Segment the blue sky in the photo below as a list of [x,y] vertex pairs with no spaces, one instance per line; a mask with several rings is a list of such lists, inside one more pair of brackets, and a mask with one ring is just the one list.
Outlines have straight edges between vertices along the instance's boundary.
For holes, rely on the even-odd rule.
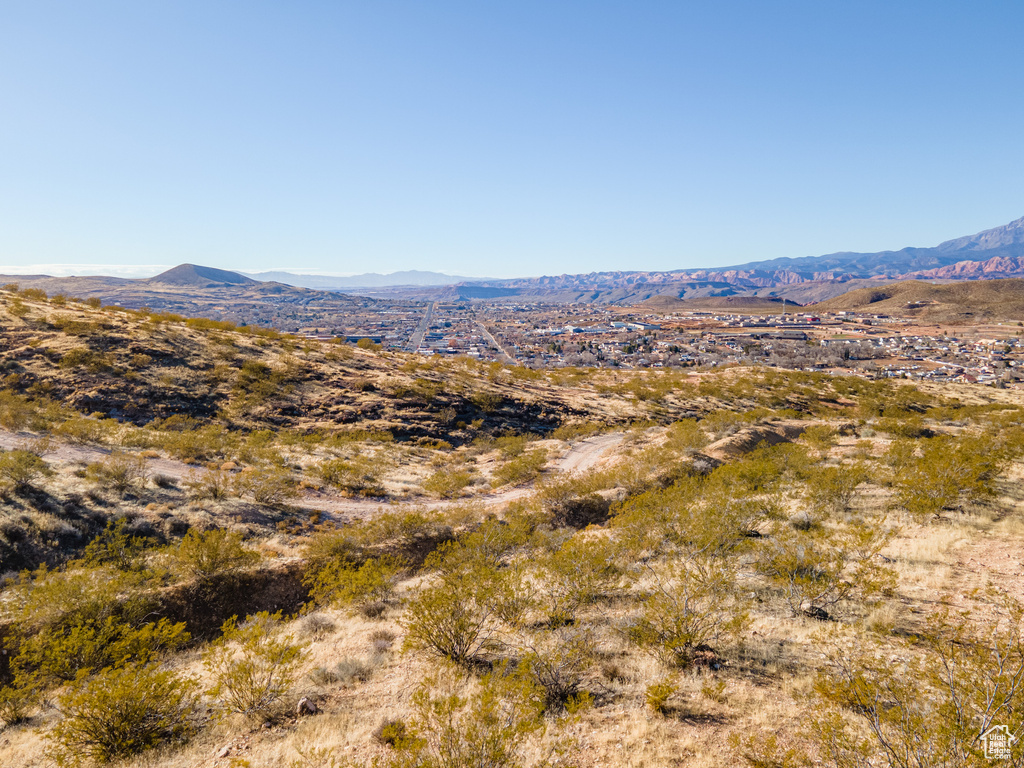
[[1024,216],[1024,2],[965,1],[661,2],[314,2],[62,1],[0,2],[0,271],[149,273],[184,261],[250,271],[280,268],[333,273],[429,269],[467,275],[510,276],[621,269],[675,269],[725,265],[769,258],[932,245]]

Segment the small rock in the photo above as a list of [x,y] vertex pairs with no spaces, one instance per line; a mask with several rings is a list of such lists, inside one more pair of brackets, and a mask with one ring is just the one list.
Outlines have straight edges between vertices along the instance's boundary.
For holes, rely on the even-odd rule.
[[807,604],[806,606],[802,605],[801,610],[805,615],[816,620],[823,621],[829,621],[831,618],[827,611],[818,606],[811,604]]
[[231,750],[231,746],[224,746],[218,751],[216,756],[218,759],[226,757],[230,755]]

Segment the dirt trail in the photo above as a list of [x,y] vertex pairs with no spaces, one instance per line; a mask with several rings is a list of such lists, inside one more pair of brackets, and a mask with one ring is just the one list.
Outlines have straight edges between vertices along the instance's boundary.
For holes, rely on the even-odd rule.
[[554,463],[557,470],[564,472],[581,472],[593,467],[615,449],[619,448],[625,437],[622,433],[610,433],[586,439],[576,444],[559,460]]
[[[399,506],[432,509],[451,505],[451,501],[416,499],[399,499],[345,498],[308,490],[294,502],[298,506],[330,513],[357,516],[362,516],[382,508]],[[549,467],[555,472],[582,472],[595,466],[621,444],[624,436],[618,432],[585,439],[574,445],[561,457],[551,462]],[[52,465],[99,462],[112,452],[102,447],[51,441],[43,454],[43,460]],[[199,467],[175,460],[162,458],[148,458],[147,465],[150,476],[162,475],[180,482]],[[528,496],[534,488],[530,485],[485,494],[467,499],[490,506],[502,505]],[[38,435],[0,430],[0,449],[30,448],[39,439]]]

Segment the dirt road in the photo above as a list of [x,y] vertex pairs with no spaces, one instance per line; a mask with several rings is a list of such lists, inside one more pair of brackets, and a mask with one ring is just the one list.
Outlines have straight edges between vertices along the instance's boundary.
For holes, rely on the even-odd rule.
[[[311,491],[307,491],[293,502],[296,506],[336,514],[351,516],[363,516],[383,508],[402,507],[432,509],[450,505],[451,501],[420,499],[401,499],[347,498]],[[43,449],[43,460],[54,466],[102,461],[111,451],[102,447],[51,441],[47,444],[38,444],[39,436],[28,433],[16,433],[0,430],[0,449],[30,448]],[[618,432],[589,438],[576,443],[561,457],[551,462],[549,469],[555,472],[583,472],[596,466],[621,444],[624,436]],[[180,481],[201,468],[167,458],[148,458],[147,465],[150,476],[161,475]],[[533,491],[532,484],[471,497],[465,499],[489,506],[500,506],[527,496]]]

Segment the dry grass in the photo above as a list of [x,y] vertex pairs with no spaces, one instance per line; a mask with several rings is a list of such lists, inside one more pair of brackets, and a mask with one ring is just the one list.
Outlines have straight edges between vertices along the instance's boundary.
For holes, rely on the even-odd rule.
[[[588,686],[597,696],[597,705],[560,737],[576,741],[573,752],[579,764],[617,766],[732,766],[738,758],[729,737],[769,731],[798,738],[810,680],[827,636],[844,633],[843,625],[824,625],[810,619],[792,618],[770,601],[756,608],[753,622],[743,644],[723,650],[725,666],[718,672],[703,670],[675,672],[627,644],[615,628],[630,609],[609,605],[590,618],[600,627],[601,659],[596,663]],[[297,756],[297,748],[314,745],[354,759],[371,759],[385,750],[372,739],[373,730],[386,718],[409,718],[411,694],[431,666],[424,660],[399,653],[403,629],[394,610],[382,620],[369,620],[332,609],[292,622],[290,630],[310,640],[310,659],[290,701],[306,695],[318,703],[322,714],[298,720],[287,719],[270,728],[254,730],[244,719],[230,719],[213,724],[182,749],[154,754],[132,764],[161,768],[184,768],[204,764],[225,745],[252,768],[286,768]],[[1019,515],[1006,515],[995,524],[976,518],[932,525],[901,518],[902,532],[884,552],[898,568],[902,598],[919,608],[935,594],[963,582],[957,560],[990,531],[1019,544],[1024,526]],[[16,768],[37,765],[41,743],[39,733],[52,713],[4,732],[4,764]],[[664,716],[650,712],[644,702],[644,690],[652,680],[674,678],[678,687]],[[193,504],[177,512],[193,524],[222,523],[233,514],[220,503]],[[865,625],[876,632],[889,632],[907,606],[888,602],[876,607],[866,618]],[[204,674],[198,651],[177,657],[175,667],[201,679]],[[296,550],[279,536],[266,539],[261,547],[284,556]],[[158,519],[164,508],[142,509],[138,513]],[[550,737],[530,748],[538,755],[550,746]],[[416,587],[415,579],[401,586],[407,592]],[[876,493],[872,503],[883,503],[885,493]],[[316,670],[333,671],[333,676],[317,675]]]

